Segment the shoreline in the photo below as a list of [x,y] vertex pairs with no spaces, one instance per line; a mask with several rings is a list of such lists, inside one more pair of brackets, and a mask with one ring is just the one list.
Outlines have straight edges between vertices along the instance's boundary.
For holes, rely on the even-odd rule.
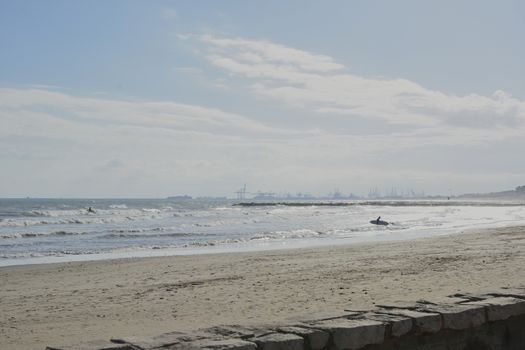
[[[410,209],[404,201],[392,207],[392,202],[382,202],[383,208],[374,201],[370,207],[361,206],[351,209],[310,207],[311,202],[307,202],[309,208],[281,208],[278,202],[276,208],[235,208],[225,203],[210,205],[202,203],[177,207],[167,206],[158,202],[144,203],[118,201],[100,206],[98,214],[88,214],[81,204],[91,204],[66,202],[48,205],[43,210],[33,210],[31,206],[13,206],[13,215],[0,222],[3,248],[0,260],[0,267],[18,265],[100,260],[135,257],[211,254],[221,252],[233,252],[286,249],[298,247],[313,247],[353,243],[399,240],[461,232],[466,230],[515,225],[525,225],[525,206],[516,207],[501,203],[476,205],[457,205],[447,208],[451,203],[410,202]],[[369,219],[374,219],[382,215],[390,225],[386,226],[371,225]],[[358,203],[334,203],[348,205]]]
[[138,258],[0,267],[0,304],[4,317],[0,322],[0,348],[19,349],[33,349],[55,344],[71,344],[85,340],[137,335],[150,336],[176,330],[187,331],[220,324],[235,324],[254,325],[296,319],[314,314],[325,314],[351,308],[369,308],[379,303],[440,297],[460,291],[475,292],[504,287],[518,287],[525,279],[525,226],[517,226],[398,241],[358,243],[346,245],[263,251]]
[[481,232],[493,230],[525,226],[516,223],[510,226],[472,227],[463,229],[459,232],[453,229],[449,229],[441,231],[436,231],[429,229],[423,230],[425,234],[413,232],[391,232],[387,230],[377,233],[373,236],[361,236],[322,239],[316,238],[267,242],[261,242],[256,244],[244,242],[233,244],[222,244],[188,248],[179,247],[155,249],[156,248],[135,249],[103,253],[83,254],[70,254],[51,256],[25,257],[10,259],[0,259],[0,269],[9,267],[22,266],[31,266],[55,264],[80,263],[103,261],[134,259],[165,258],[180,256],[198,256],[220,254],[236,254],[293,250],[300,249],[312,249],[364,244],[377,244],[400,241],[408,241],[453,235],[466,234],[470,232]]

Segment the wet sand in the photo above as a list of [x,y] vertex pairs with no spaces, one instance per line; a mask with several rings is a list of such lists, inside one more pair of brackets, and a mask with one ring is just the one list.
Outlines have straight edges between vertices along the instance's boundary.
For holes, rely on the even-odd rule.
[[340,312],[345,309],[373,308],[375,303],[440,298],[459,291],[468,292],[492,291],[500,288],[525,286],[525,226],[413,240],[291,250],[114,260],[6,267],[0,268],[0,349],[44,349],[46,345],[66,345],[88,340],[135,335],[149,336],[175,330],[190,330],[220,324],[237,324],[254,325],[306,318]]

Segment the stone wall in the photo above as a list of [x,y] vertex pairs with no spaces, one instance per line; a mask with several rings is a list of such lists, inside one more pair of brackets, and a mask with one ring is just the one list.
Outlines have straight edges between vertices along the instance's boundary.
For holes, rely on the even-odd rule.
[[193,349],[268,350],[340,350],[350,349],[377,350],[417,349],[434,350],[485,350],[492,349],[525,350],[525,289],[509,289],[501,292],[482,294],[456,294],[438,301],[426,301],[389,305],[378,305],[374,310],[364,311],[344,311],[340,314],[329,317],[314,317],[288,325],[252,328],[237,326],[218,326],[189,333],[172,332],[149,338],[117,338],[106,341],[97,341],[70,347],[46,347],[47,350],[164,350],[172,349],[187,350]]

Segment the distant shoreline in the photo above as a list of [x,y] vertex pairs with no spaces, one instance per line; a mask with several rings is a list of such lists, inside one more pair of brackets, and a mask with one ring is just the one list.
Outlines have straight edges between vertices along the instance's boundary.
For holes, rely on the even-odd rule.
[[235,206],[251,207],[260,206],[295,206],[299,207],[306,206],[332,206],[336,207],[343,206],[364,206],[368,205],[373,206],[504,206],[525,206],[525,201],[520,203],[512,202],[504,203],[500,202],[474,201],[467,201],[449,200],[439,199],[441,200],[416,199],[410,200],[404,199],[394,200],[386,199],[384,200],[357,200],[352,202],[346,201],[318,201],[320,202],[312,201],[284,201],[280,200],[276,201],[261,201],[243,202],[232,204]]

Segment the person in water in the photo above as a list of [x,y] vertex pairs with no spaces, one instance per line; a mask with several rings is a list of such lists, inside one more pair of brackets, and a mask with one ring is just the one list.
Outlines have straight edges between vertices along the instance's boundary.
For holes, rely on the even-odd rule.
[[89,212],[87,213],[95,213],[95,211],[91,208],[93,207],[89,207],[87,211]]
[[381,217],[380,215],[376,220],[377,224],[379,224]]

